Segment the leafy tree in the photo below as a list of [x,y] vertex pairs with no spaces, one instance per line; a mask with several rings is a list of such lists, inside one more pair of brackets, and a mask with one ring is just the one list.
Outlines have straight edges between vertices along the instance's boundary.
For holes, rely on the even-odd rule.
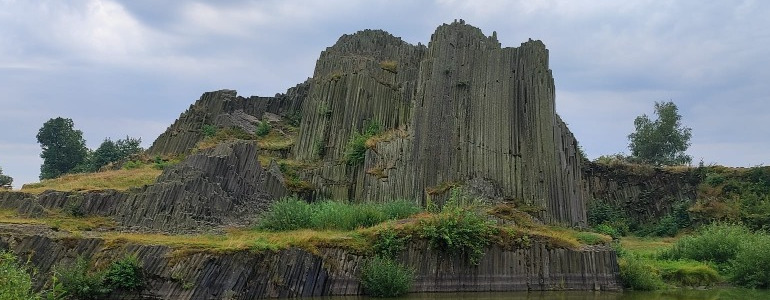
[[679,115],[677,106],[672,102],[655,102],[655,112],[658,118],[654,121],[644,114],[638,117],[634,121],[636,131],[628,136],[630,142],[629,147],[632,153],[632,156],[642,162],[657,165],[676,165],[687,164],[691,162],[692,158],[684,153],[690,145],[691,129],[687,127],[683,127],[681,123],[681,115]]
[[46,179],[55,178],[72,170],[77,166],[82,164],[87,158],[88,152],[82,135],[82,131],[73,129],[74,125],[72,119],[58,117],[49,120],[43,124],[36,137],[42,148],[41,158],[43,158],[43,164],[41,167],[40,179]]
[[140,146],[141,138],[137,139],[133,138],[127,136],[125,139],[120,139],[114,142],[107,137],[92,154],[90,158],[89,166],[89,171],[97,171],[102,167],[110,163],[116,162],[129,156],[144,151]]
[[0,166],[0,190],[5,189],[7,190],[11,188],[13,180],[13,178],[9,176],[3,174],[2,168]]

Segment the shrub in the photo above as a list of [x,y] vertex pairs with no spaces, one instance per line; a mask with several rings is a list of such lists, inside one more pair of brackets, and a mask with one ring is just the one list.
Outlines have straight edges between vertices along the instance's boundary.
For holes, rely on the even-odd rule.
[[393,297],[402,295],[408,292],[412,285],[414,280],[414,271],[389,258],[378,257],[374,257],[365,264],[361,271],[361,283],[365,291],[370,295],[376,297]]
[[700,229],[696,234],[683,237],[676,242],[671,249],[663,253],[663,257],[675,259],[688,259],[700,261],[709,261],[724,266],[727,262],[735,257],[743,242],[752,239],[752,234],[746,227],[738,225],[720,224],[711,224]]
[[634,255],[626,255],[619,260],[620,276],[624,287],[636,290],[655,290],[663,287],[664,285],[663,281],[658,269],[655,268],[649,261]]
[[478,213],[468,208],[464,208],[445,206],[445,210],[440,213],[435,215],[428,219],[421,220],[420,225],[420,236],[428,240],[432,248],[450,253],[454,255],[462,255],[466,256],[471,264],[477,264],[483,255],[484,247],[489,244],[491,235],[494,231],[493,223]]
[[11,252],[3,250],[0,250],[0,299],[40,299],[40,296],[32,291],[32,281],[30,271],[28,266],[19,264],[15,255]]
[[767,252],[770,247],[770,237],[766,234],[758,234],[755,238],[745,241],[744,244],[736,254],[734,260],[731,261],[732,269],[731,281],[741,286],[753,288],[770,288],[770,256]]
[[110,293],[110,288],[105,285],[104,275],[100,273],[90,272],[89,261],[79,256],[76,260],[73,265],[61,269],[57,276],[61,283],[61,287],[65,294],[73,297],[77,299],[98,299],[103,297]]
[[266,136],[270,132],[272,128],[268,121],[261,121],[257,126],[255,133],[256,135],[261,137]]
[[109,266],[104,275],[106,285],[113,289],[118,289],[130,291],[134,291],[141,290],[143,286],[143,275],[142,268],[137,257],[133,255],[129,255],[119,260],[112,262]]
[[386,258],[396,258],[398,254],[402,251],[411,237],[410,235],[400,236],[397,231],[391,228],[387,228],[379,232],[375,238],[373,248],[375,255]]
[[611,236],[614,239],[618,239],[621,235],[619,231],[613,227],[606,223],[601,223],[603,224],[598,225],[593,228],[595,232]]
[[345,160],[348,165],[356,165],[362,163],[364,159],[366,150],[366,141],[371,137],[380,133],[381,129],[379,124],[374,121],[369,121],[366,125],[362,133],[354,132],[349,141],[345,149]]
[[213,125],[205,124],[207,125],[203,125],[201,131],[205,137],[212,137],[216,135],[217,131],[217,127]]
[[282,231],[294,230],[304,228],[309,228],[311,224],[312,214],[312,208],[310,204],[296,197],[287,197],[273,203],[267,212],[263,214],[259,224],[260,228],[269,230]]

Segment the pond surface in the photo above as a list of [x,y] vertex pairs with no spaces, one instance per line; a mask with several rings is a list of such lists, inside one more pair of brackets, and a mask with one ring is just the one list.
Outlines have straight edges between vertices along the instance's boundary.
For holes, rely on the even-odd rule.
[[[741,300],[770,299],[770,290],[756,290],[733,288],[717,288],[706,290],[696,290],[686,289],[648,292],[635,291],[615,292],[574,291],[546,292],[515,292],[493,293],[444,293],[410,294],[396,299],[421,300],[456,300],[463,299],[486,300],[501,300],[505,299],[516,300],[638,300],[711,300],[734,299]],[[383,299],[381,298],[355,297],[330,297],[325,299],[343,300],[364,299]]]

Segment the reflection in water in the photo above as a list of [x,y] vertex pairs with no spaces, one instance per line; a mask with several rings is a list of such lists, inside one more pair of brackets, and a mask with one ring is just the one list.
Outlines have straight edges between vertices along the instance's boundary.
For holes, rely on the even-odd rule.
[[[462,299],[485,300],[574,300],[724,300],[735,299],[739,300],[770,299],[770,290],[755,290],[732,288],[696,290],[685,289],[649,292],[634,291],[618,292],[597,292],[589,291],[529,292],[483,293],[438,293],[410,294],[397,299],[414,300],[458,300]],[[367,297],[325,297],[318,299],[331,300],[347,300],[372,299]]]

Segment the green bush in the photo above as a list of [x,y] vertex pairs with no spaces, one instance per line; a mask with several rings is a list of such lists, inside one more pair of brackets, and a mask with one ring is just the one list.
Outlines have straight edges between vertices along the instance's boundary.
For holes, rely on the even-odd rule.
[[613,239],[617,239],[622,236],[621,235],[619,231],[617,229],[606,223],[602,223],[602,224],[595,226],[593,229],[595,232],[611,236]]
[[266,136],[270,132],[272,128],[268,121],[261,121],[257,126],[255,133],[256,135],[261,137]]
[[420,222],[420,228],[419,233],[422,238],[426,238],[429,242],[432,248],[455,255],[461,255],[466,256],[471,264],[478,264],[484,253],[484,247],[489,244],[491,235],[494,233],[494,224],[479,213],[469,208],[465,208],[446,206],[444,211]]
[[201,131],[205,137],[212,137],[216,135],[217,131],[217,127],[213,125],[205,124],[207,125],[203,125]]
[[356,165],[362,163],[364,159],[366,150],[366,141],[373,136],[379,134],[381,131],[380,125],[376,122],[372,121],[367,123],[362,133],[354,132],[347,144],[344,153],[345,160],[348,165]]
[[636,290],[655,290],[665,286],[658,269],[648,261],[640,257],[633,255],[626,255],[619,260],[620,276],[624,287]]
[[731,262],[731,281],[736,284],[746,287],[755,288],[770,288],[770,256],[767,251],[770,250],[770,237],[766,234],[757,234],[753,239],[746,240]]
[[109,294],[111,290],[105,283],[104,277],[102,273],[94,272],[90,272],[89,261],[79,256],[76,260],[73,265],[61,269],[57,277],[60,281],[64,294],[78,299],[99,299]]
[[143,286],[143,280],[144,278],[141,266],[137,257],[133,255],[129,255],[117,261],[112,262],[104,275],[105,279],[105,284],[113,290],[118,289],[120,290],[133,291],[141,290]]
[[373,248],[375,255],[387,258],[396,258],[398,254],[402,251],[411,237],[410,235],[400,236],[397,231],[391,228],[387,228],[387,229],[380,231],[375,238]]
[[40,295],[33,292],[31,275],[28,266],[24,265],[18,263],[17,258],[11,251],[0,250],[0,299],[20,299],[40,299]]
[[739,225],[719,224],[716,223],[705,226],[693,235],[685,236],[680,239],[673,245],[671,249],[663,253],[663,257],[674,259],[687,259],[712,262],[723,267],[729,261],[734,258],[744,242],[753,238],[753,234],[744,226]]
[[414,280],[414,271],[389,258],[374,257],[365,264],[361,271],[361,283],[366,293],[375,297],[394,297],[402,295],[408,292],[412,285]]
[[311,205],[303,200],[296,197],[287,197],[273,203],[267,212],[263,214],[258,226],[263,229],[278,231],[285,231],[306,228],[310,228],[313,212]]

